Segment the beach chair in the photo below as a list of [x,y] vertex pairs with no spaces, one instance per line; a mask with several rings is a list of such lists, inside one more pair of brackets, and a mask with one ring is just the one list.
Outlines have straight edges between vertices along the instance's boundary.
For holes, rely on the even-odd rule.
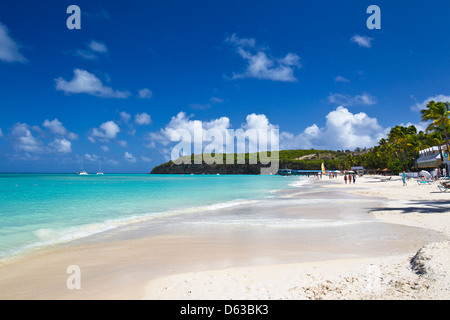
[[434,181],[430,180],[424,180],[418,179],[417,182],[419,185],[430,184],[434,183]]
[[441,192],[445,192],[449,190],[450,190],[450,183],[448,182],[441,182],[439,186],[438,184],[438,187]]

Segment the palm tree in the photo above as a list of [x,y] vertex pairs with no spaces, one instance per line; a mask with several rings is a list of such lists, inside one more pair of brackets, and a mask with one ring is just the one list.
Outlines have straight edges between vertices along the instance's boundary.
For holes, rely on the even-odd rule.
[[[406,162],[406,168],[407,166],[407,161],[405,153],[404,151],[406,143],[407,132],[407,128],[406,128],[402,126],[396,126],[391,129],[391,130],[388,135],[388,141],[393,145],[403,171],[405,171],[405,168],[404,161]],[[402,150],[403,152],[403,156],[402,155]],[[403,157],[404,156],[405,156],[405,160]]]
[[[417,138],[417,130],[415,126],[413,125],[408,126],[410,127],[405,128],[405,134],[403,142],[404,151],[406,162],[407,167],[409,163],[411,158],[409,154],[409,150],[407,149],[410,149],[409,142],[414,139]],[[413,162],[415,167],[415,163],[416,159],[414,151],[410,150],[413,152]]]
[[442,160],[442,162],[444,158],[443,155],[442,146],[445,142],[442,138],[442,132],[441,134],[440,130],[436,130],[428,135],[428,141],[430,141],[430,145],[433,145],[438,146],[439,153]]
[[435,130],[440,129],[443,134],[445,139],[445,143],[447,146],[447,150],[450,150],[450,143],[449,139],[450,133],[450,121],[449,117],[450,113],[450,102],[436,102],[432,100],[428,103],[426,108],[421,111],[423,121],[432,121],[432,123],[428,126],[426,130],[427,132]]
[[418,154],[419,156],[420,151],[426,148],[429,148],[429,145],[428,145],[422,141],[420,135],[410,135],[408,139],[408,143],[407,144],[408,146],[411,150],[413,155],[414,165],[415,170],[418,170],[417,157]]
[[350,167],[354,166],[356,163],[356,158],[351,154],[349,154],[346,158],[347,161]]

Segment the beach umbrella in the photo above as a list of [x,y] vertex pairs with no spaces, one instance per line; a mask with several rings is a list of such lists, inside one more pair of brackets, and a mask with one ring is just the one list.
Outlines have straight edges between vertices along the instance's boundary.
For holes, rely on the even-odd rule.
[[421,172],[420,170],[419,176],[423,176],[423,177],[431,179],[432,177],[430,173],[424,170],[422,170]]

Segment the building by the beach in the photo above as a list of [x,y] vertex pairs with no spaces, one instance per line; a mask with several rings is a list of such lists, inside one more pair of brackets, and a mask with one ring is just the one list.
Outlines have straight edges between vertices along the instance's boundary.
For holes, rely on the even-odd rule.
[[[447,173],[449,172],[450,162],[450,152],[445,144],[441,146],[436,146],[419,151],[419,157],[417,160],[417,164],[419,169],[423,169],[432,170],[440,168],[444,165]],[[442,152],[442,158],[441,154],[440,149]]]

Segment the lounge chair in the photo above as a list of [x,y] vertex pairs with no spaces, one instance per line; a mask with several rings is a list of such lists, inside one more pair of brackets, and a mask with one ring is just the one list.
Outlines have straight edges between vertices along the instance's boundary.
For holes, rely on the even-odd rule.
[[441,192],[445,192],[449,190],[450,190],[450,183],[448,182],[441,182],[439,186],[438,184],[438,187]]
[[431,184],[435,182],[431,180],[424,180],[418,179],[417,181],[419,185],[426,184]]

